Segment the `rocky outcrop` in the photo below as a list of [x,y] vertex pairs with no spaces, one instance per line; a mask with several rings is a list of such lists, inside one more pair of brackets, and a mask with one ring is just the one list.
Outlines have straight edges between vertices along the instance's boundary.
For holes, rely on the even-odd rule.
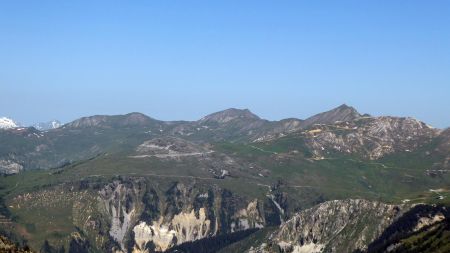
[[27,246],[23,247],[19,247],[19,246],[12,242],[7,238],[1,235],[0,236],[0,252],[4,252],[21,253],[31,253],[35,252],[33,251]]
[[138,158],[147,157],[170,158],[175,158],[193,156],[198,156],[205,155],[212,152],[212,151],[200,146],[185,140],[179,138],[171,137],[160,137],[162,138],[157,138],[146,141],[140,145],[136,149],[137,155],[131,157]]
[[380,117],[366,117],[354,121],[346,122],[341,122],[331,125],[316,125],[302,133],[306,143],[317,159],[333,152],[337,152],[351,154],[358,154],[369,159],[377,159],[389,154],[396,152],[410,152],[415,150],[421,146],[428,144],[439,134],[439,130],[432,128],[424,123],[412,118]]
[[150,181],[140,178],[117,180],[105,186],[100,190],[98,199],[100,212],[109,225],[108,234],[114,243],[110,250],[125,252],[144,252],[163,251],[180,244],[214,236],[248,229],[261,228],[272,222],[265,219],[264,205],[257,200],[248,200],[234,195],[230,192],[216,187],[194,184],[175,183],[165,190]]
[[404,206],[386,204],[375,201],[370,201],[359,199],[350,199],[348,200],[337,200],[325,202],[314,207],[300,212],[296,214],[282,225],[278,230],[271,235],[268,242],[256,248],[251,249],[249,252],[284,252],[289,253],[312,252],[352,252],[356,250],[366,250],[368,244],[374,240],[408,208]]
[[16,162],[9,160],[0,160],[0,174],[6,174],[6,175],[19,173],[23,168],[24,167],[20,164]]
[[204,208],[200,208],[197,217],[194,210],[189,213],[182,212],[174,216],[169,224],[163,224],[163,217],[149,225],[142,221],[133,228],[135,245],[133,252],[148,252],[145,247],[150,241],[155,246],[155,250],[160,251],[164,251],[175,245],[187,242],[198,240],[206,237],[210,235],[211,221],[206,218],[206,213]]
[[289,134],[300,130],[304,128],[304,121],[299,119],[289,118],[290,119],[285,119],[278,121],[272,121],[267,123],[264,128],[256,130],[257,131],[252,131],[252,135],[249,141],[256,142],[267,141],[283,137]]
[[231,232],[232,232],[249,229],[252,228],[263,228],[265,223],[264,217],[259,208],[258,207],[258,199],[257,201],[256,199],[248,203],[247,207],[242,209],[237,212],[234,216],[235,221],[231,223]]
[[131,223],[134,219],[136,214],[136,207],[133,203],[137,201],[135,198],[138,193],[133,187],[129,187],[115,180],[112,184],[108,185],[99,192],[99,201],[103,206],[104,210],[110,217],[111,221],[109,234],[120,246],[123,251],[125,248],[125,240],[127,235],[131,228]]

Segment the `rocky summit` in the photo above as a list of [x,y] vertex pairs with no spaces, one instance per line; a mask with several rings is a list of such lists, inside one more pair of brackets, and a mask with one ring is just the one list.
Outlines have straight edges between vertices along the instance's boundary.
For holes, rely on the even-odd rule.
[[310,126],[316,124],[332,124],[339,121],[352,121],[361,117],[362,116],[355,108],[345,105],[347,104],[342,104],[342,105],[338,107],[328,111],[315,115],[304,120],[303,124],[305,127]]
[[411,117],[375,116],[361,113],[346,104],[304,119],[289,118],[277,121],[262,119],[247,109],[233,108],[210,114],[196,121],[161,121],[137,112],[121,115],[99,115],[84,117],[63,125],[43,123],[42,128],[17,126],[10,119],[3,119],[0,139],[0,252],[146,252],[206,252],[287,253],[322,252],[450,252],[449,205],[450,201],[450,130],[436,128]]

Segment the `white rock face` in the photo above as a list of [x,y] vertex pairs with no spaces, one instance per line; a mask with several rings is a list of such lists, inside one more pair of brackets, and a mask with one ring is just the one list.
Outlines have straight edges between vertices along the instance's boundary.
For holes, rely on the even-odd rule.
[[302,246],[297,245],[295,246],[294,247],[292,253],[320,253],[324,247],[324,245],[320,244],[309,243]]
[[23,166],[13,161],[9,160],[0,160],[0,174],[15,174],[20,172],[23,168]]
[[[288,242],[280,241],[278,244],[279,248],[284,252],[295,253],[321,253],[326,245],[313,243],[313,242],[302,245],[296,245],[292,246],[292,244]],[[268,251],[264,249],[267,245],[268,244],[263,244],[265,245],[261,245],[261,247],[257,249],[251,249],[250,248],[249,253],[268,253]]]
[[[188,186],[178,183],[163,194],[158,196],[156,191],[148,186],[146,181],[142,177],[130,180],[116,180],[104,186],[98,193],[97,199],[99,211],[106,220],[109,228],[108,234],[117,244],[111,246],[113,252],[126,252],[128,243],[135,243],[131,246],[132,252],[141,253],[149,253],[153,250],[160,252],[165,251],[177,245],[213,236],[223,232],[238,231],[253,228],[261,228],[266,224],[262,207],[256,199],[249,202],[237,197],[226,201],[234,201],[238,199],[245,202],[244,206],[238,205],[239,209],[234,206],[228,209],[227,205],[218,201],[214,202],[214,206],[206,205],[196,208],[192,205],[193,201],[206,202],[213,196],[220,196],[224,193],[221,189],[208,190],[201,188],[198,192],[196,186]],[[181,203],[176,209],[172,209],[166,206]],[[152,211],[152,216],[142,216],[143,212]],[[226,208],[226,213],[222,216],[219,208]],[[162,198],[167,198],[167,202],[161,202]],[[226,219],[230,222],[224,223],[222,219]],[[174,198],[175,204],[170,198]],[[179,210],[174,213],[172,210]],[[146,217],[141,219],[138,217]]]
[[179,244],[186,242],[193,241],[207,237],[211,228],[211,221],[206,218],[205,208],[199,208],[199,217],[197,218],[194,209],[189,213],[182,212],[174,216],[172,220],[167,223],[163,223],[163,216],[158,221],[154,221],[152,225],[149,225],[144,222],[141,222],[133,228],[135,235],[134,239],[136,243],[133,252],[138,252],[147,253],[145,246],[148,242],[152,241],[156,247],[156,250],[160,251],[164,251],[173,246]]
[[133,252],[138,253],[148,253],[149,251],[145,249],[145,245],[150,241],[154,242],[158,250],[165,250],[173,245],[173,240],[175,236],[176,232],[174,230],[170,230],[168,226],[162,224],[162,217],[160,220],[156,221],[150,226],[145,223],[147,222],[141,222],[133,228],[133,230],[135,237],[134,239],[136,244],[134,247]]
[[198,220],[193,209],[190,213],[181,213],[175,216],[172,221],[172,225],[177,234],[178,243],[181,243],[201,239],[207,236],[210,229],[211,221],[206,219],[206,214],[204,208],[199,208],[199,217]]
[[54,129],[58,128],[62,126],[61,122],[60,122],[57,120],[51,120],[53,121],[45,122],[38,123],[32,126],[41,131],[43,131],[53,129]]
[[127,193],[132,190],[125,187],[125,186],[119,183],[115,183],[114,188],[110,188],[104,189],[100,192],[100,201],[104,206],[105,210],[111,217],[111,227],[109,233],[112,238],[120,244],[122,251],[126,250],[125,249],[124,242],[127,233],[131,227],[131,222],[133,218],[136,210],[132,207],[129,211],[126,208],[125,202],[126,204]]
[[248,229],[253,228],[263,228],[265,222],[263,218],[263,215],[259,212],[257,199],[253,201],[249,202],[248,206],[244,209],[239,210],[234,217],[237,221],[231,223],[231,232],[234,232]]
[[414,229],[414,231],[417,231],[423,228],[424,227],[432,225],[445,219],[445,216],[441,213],[440,213],[430,217],[421,217],[418,222],[418,223]]
[[4,117],[0,117],[0,129],[7,129],[19,127],[19,125],[13,120],[9,118]]
[[208,154],[213,152],[212,150],[208,150],[200,146],[182,139],[171,137],[166,137],[162,138],[157,138],[146,141],[140,145],[136,149],[137,155],[129,157],[136,158],[150,157],[165,158],[177,158],[191,156],[200,156]]

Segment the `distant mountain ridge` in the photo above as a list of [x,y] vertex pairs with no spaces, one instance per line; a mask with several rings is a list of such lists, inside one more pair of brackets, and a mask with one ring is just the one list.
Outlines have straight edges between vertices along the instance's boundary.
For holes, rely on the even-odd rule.
[[[62,125],[60,121],[56,120],[50,120],[52,121],[44,122],[40,122],[30,126],[29,127],[33,127],[40,131],[44,131],[57,128],[61,126]],[[10,129],[22,127],[28,127],[12,119],[7,117],[0,117],[0,129]]]
[[[104,127],[108,128],[119,127],[144,127],[156,124],[171,125],[182,123],[186,124],[207,125],[246,124],[251,125],[243,128],[251,129],[257,127],[264,127],[271,123],[271,127],[278,128],[285,128],[286,131],[305,129],[316,124],[332,124],[339,122],[352,121],[364,117],[372,117],[368,114],[362,114],[353,107],[343,104],[335,108],[309,117],[305,119],[292,118],[288,118],[277,121],[272,121],[261,118],[247,109],[230,108],[207,115],[200,119],[195,121],[163,121],[152,118],[142,113],[134,112],[122,115],[96,115],[83,117],[72,121],[64,125],[58,120],[37,123],[32,126],[41,131],[58,128],[62,126],[70,128],[77,128]],[[0,129],[5,129],[19,127],[25,127],[12,119],[5,117],[0,117]]]
[[[192,123],[196,123],[200,125],[241,123],[242,122],[251,123],[260,122],[258,124],[272,122],[281,122],[285,125],[294,123],[297,127],[301,124],[303,129],[315,124],[331,124],[337,121],[352,121],[363,116],[354,108],[345,104],[343,104],[331,110],[314,115],[304,120],[296,118],[289,118],[278,121],[270,121],[259,117],[248,109],[231,108],[209,114],[198,120],[194,121],[181,121],[179,122]],[[163,122],[152,118],[142,113],[134,112],[123,115],[97,115],[85,117],[75,120],[65,125],[65,126],[73,128],[97,127],[114,126],[112,125],[125,127],[134,126],[143,126],[155,123],[156,122],[162,123]]]
[[20,124],[16,122],[12,119],[5,117],[0,117],[0,129],[6,129],[15,128],[20,126]]
[[332,124],[338,121],[347,121],[356,119],[361,117],[361,114],[351,107],[344,104],[334,109],[310,117],[305,120],[294,118],[283,119],[279,121],[271,121],[261,118],[247,109],[230,108],[210,114],[196,121],[175,121],[167,122],[154,119],[144,114],[135,112],[123,115],[98,115],[80,118],[63,126],[74,129],[77,128],[105,128],[126,127],[153,127],[157,126],[162,131],[168,131],[173,134],[177,134],[185,136],[189,135],[191,139],[203,138],[209,136],[217,141],[228,139],[241,140],[264,140],[276,138],[285,134],[307,128],[315,124]]
[[113,116],[105,115],[97,115],[86,117],[81,118],[64,125],[64,127],[73,128],[79,128],[102,127],[123,127],[144,126],[155,123],[160,121],[153,119],[146,115],[141,113],[134,112],[129,114],[121,115],[111,115]]
[[43,131],[44,131],[57,128],[62,126],[62,123],[60,121],[56,120],[51,120],[53,121],[43,122],[37,123],[32,126],[38,130]]

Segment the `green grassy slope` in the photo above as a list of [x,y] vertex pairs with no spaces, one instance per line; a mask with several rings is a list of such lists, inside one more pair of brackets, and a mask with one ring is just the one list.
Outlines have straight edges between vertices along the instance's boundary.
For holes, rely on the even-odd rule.
[[[23,158],[36,166],[55,165],[62,160],[75,161],[58,168],[43,170],[31,170],[15,175],[0,177],[0,198],[9,212],[8,216],[17,224],[16,230],[33,242],[40,242],[46,239],[57,241],[77,231],[75,226],[71,208],[82,199],[88,204],[94,202],[96,192],[92,190],[81,193],[74,194],[63,187],[57,195],[45,194],[46,190],[66,184],[79,184],[97,182],[108,182],[117,177],[145,177],[156,183],[167,184],[176,181],[197,181],[227,189],[242,196],[253,198],[266,199],[268,194],[278,195],[287,199],[285,207],[288,214],[307,208],[322,201],[334,199],[357,198],[369,199],[395,203],[450,203],[450,174],[431,175],[426,172],[437,162],[445,159],[445,153],[426,153],[436,148],[439,142],[433,142],[412,152],[395,153],[376,161],[364,159],[356,154],[331,153],[323,159],[314,159],[301,137],[293,135],[262,143],[247,143],[223,142],[211,144],[212,154],[200,159],[196,156],[173,159],[164,159],[153,157],[133,158],[136,147],[144,141],[156,136],[145,132],[143,128],[101,129],[88,128],[84,129],[54,131],[41,138],[6,135],[0,135],[0,140],[12,143],[23,141],[19,146],[24,150],[13,151],[20,153],[31,153]],[[230,176],[223,179],[215,178],[209,170],[217,165],[227,161],[224,157],[232,159],[233,163],[230,170]],[[26,196],[29,192],[35,194],[26,206],[21,208],[14,206],[14,198]],[[46,145],[47,149],[37,154],[32,153],[37,145]],[[7,146],[1,146],[0,154],[7,155],[10,151]],[[420,239],[411,238],[411,246],[416,241]],[[444,230],[441,234],[446,238],[447,234]],[[257,236],[264,232],[257,232],[253,236]],[[431,237],[427,234],[422,237]]]

